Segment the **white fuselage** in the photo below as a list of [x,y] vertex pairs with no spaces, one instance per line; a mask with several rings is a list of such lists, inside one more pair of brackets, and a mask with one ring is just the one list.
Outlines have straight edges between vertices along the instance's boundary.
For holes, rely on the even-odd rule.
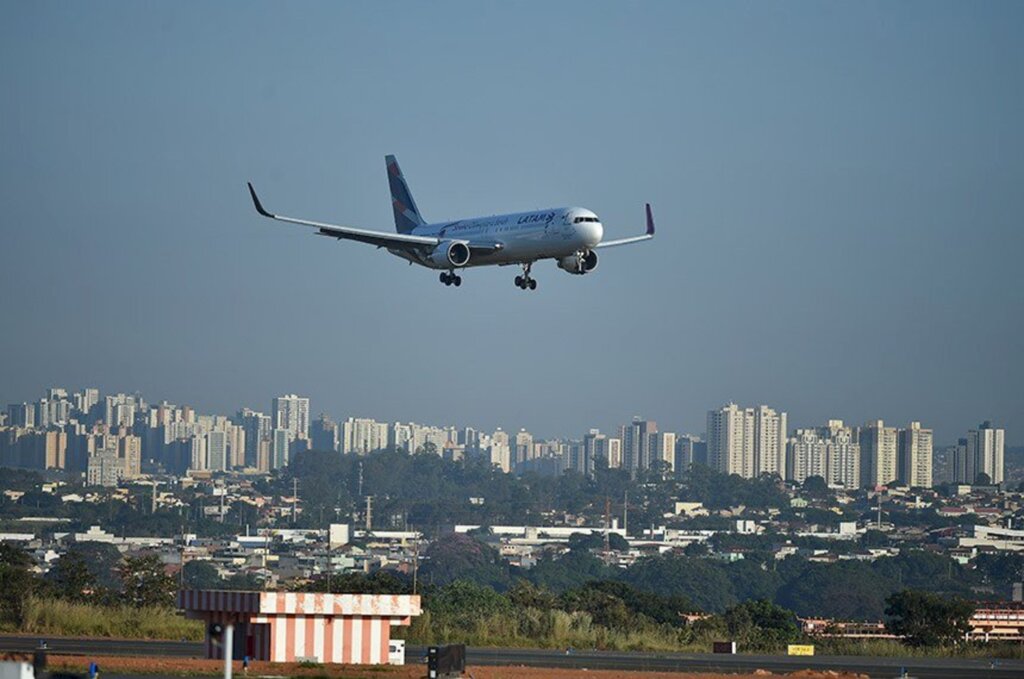
[[[527,263],[549,258],[561,258],[589,250],[602,242],[603,226],[594,213],[584,208],[568,207],[428,224],[416,228],[411,235],[436,237],[445,242],[492,243],[501,247],[485,254],[474,252],[465,267]],[[407,251],[389,248],[389,253],[433,269],[451,269],[451,265],[441,265],[432,260]]]

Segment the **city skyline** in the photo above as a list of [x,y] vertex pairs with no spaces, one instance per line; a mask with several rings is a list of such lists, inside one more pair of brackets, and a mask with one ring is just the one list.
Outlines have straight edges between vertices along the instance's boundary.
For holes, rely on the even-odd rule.
[[[1022,197],[1024,100],[1022,4],[789,5],[566,3],[553,5],[323,5],[296,12],[274,4],[140,7],[126,2],[81,9],[56,3],[14,3],[0,26],[3,85],[0,178],[4,219],[0,282],[7,295],[0,347],[0,401],[18,400],[42,383],[95,384],[109,393],[132,388],[223,413],[255,394],[302,393],[328,413],[360,412],[391,420],[522,422],[544,435],[642,415],[689,432],[701,428],[707,406],[728,402],[781,404],[811,425],[833,418],[933,423],[938,441],[951,441],[985,418],[1024,432],[1024,366],[1018,346],[1024,333]],[[659,223],[655,245],[617,252],[584,278],[538,264],[539,291],[526,296],[509,284],[509,271],[468,270],[458,291],[382,253],[277,227],[255,214],[244,182],[273,188],[274,205],[330,220],[387,229],[393,220],[381,156],[396,153],[430,220],[576,203],[600,214],[609,238],[641,231],[644,202],[651,202]],[[600,49],[551,54],[581,29]],[[287,51],[273,48],[263,35],[294,36]]]
[[[338,413],[317,407],[314,400],[294,390],[265,398],[268,407],[253,406],[253,401],[215,412],[197,407],[187,400],[149,399],[139,390],[110,392],[94,387],[67,388],[50,386],[40,390],[36,399],[22,398],[3,402],[4,409],[0,414],[7,416],[11,406],[26,405],[33,410],[37,422],[45,422],[39,413],[38,403],[50,401],[55,393],[66,399],[81,398],[83,404],[104,405],[101,399],[114,398],[113,410],[108,402],[106,419],[113,417],[118,426],[131,426],[138,398],[151,408],[166,404],[178,408],[187,408],[197,416],[229,418],[246,414],[258,415],[267,421],[260,432],[267,434],[276,430],[289,431],[290,440],[297,438],[315,441],[321,417],[338,426],[352,419],[391,425],[413,424],[459,430],[468,427],[480,432],[502,430],[512,437],[513,456],[516,433],[524,430],[537,440],[584,440],[589,433],[613,434],[631,424],[653,425],[653,430],[639,433],[633,454],[625,443],[623,466],[627,468],[642,468],[650,465],[629,462],[631,454],[647,462],[655,458],[647,450],[648,434],[659,433],[658,421],[635,413],[621,416],[618,421],[590,424],[579,430],[564,428],[556,433],[539,432],[526,423],[500,422],[495,425],[457,420],[432,420],[417,417],[391,419],[364,412]],[[677,426],[670,420],[659,428],[681,436],[698,436],[708,441],[710,416],[730,411],[750,419],[739,427],[748,429],[736,454],[749,456],[750,473],[740,475],[754,476],[762,472],[777,472],[784,477],[783,442],[800,437],[801,432],[828,429],[835,422],[861,428],[881,426],[891,430],[890,467],[897,470],[899,442],[897,434],[904,425],[926,425],[929,432],[935,431],[932,421],[926,418],[904,422],[886,417],[873,417],[861,421],[835,416],[817,422],[793,417],[785,406],[777,410],[763,402],[748,407],[729,400],[723,404],[707,406],[700,415],[705,426],[692,429]],[[951,442],[934,437],[934,449],[968,445],[963,433],[993,427],[992,418],[983,418],[961,430]],[[1008,429],[996,420],[1001,443],[1010,448],[1022,445],[1006,434]],[[126,398],[130,401],[130,415],[120,414]],[[275,423],[275,412],[291,413]],[[772,447],[767,455],[762,451],[766,444]],[[761,425],[766,417],[771,426]],[[766,464],[764,458],[775,458]],[[296,421],[302,424],[294,429]]]

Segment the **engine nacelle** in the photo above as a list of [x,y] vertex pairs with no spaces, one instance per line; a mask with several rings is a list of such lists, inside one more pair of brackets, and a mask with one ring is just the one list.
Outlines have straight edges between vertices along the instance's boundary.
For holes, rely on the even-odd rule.
[[589,273],[596,269],[598,264],[598,256],[596,252],[591,250],[577,252],[572,255],[559,259],[557,265],[560,268],[572,274],[584,274]]
[[430,259],[437,268],[460,268],[466,266],[470,259],[471,253],[469,248],[464,242],[458,241],[441,242],[430,255]]

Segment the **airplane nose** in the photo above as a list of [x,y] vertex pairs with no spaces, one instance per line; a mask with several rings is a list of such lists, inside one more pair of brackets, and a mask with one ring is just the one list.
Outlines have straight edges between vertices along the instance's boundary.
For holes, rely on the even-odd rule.
[[575,225],[577,233],[583,245],[589,248],[594,247],[601,242],[603,235],[603,225],[599,222],[584,222]]

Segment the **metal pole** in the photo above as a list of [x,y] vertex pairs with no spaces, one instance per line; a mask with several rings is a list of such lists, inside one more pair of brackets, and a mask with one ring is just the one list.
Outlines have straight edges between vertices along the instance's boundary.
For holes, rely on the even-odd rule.
[[223,640],[224,662],[224,679],[231,679],[232,675],[233,638],[234,626],[232,621],[225,624]]

